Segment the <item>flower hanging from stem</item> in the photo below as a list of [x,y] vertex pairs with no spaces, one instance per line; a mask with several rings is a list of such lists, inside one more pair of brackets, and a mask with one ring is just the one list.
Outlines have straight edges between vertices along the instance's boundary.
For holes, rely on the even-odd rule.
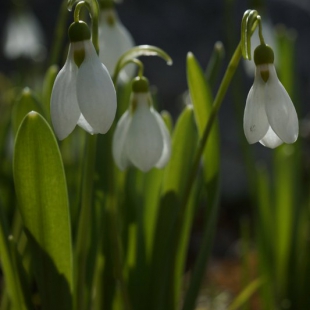
[[[112,125],[116,112],[116,92],[112,81],[108,71],[105,66],[101,63],[93,44],[90,40],[91,35],[87,24],[81,21],[75,20],[75,22],[70,25],[69,32],[70,45],[66,63],[57,76],[53,87],[51,99],[51,116],[54,129],[57,136],[60,140],[64,139],[72,132],[77,124],[91,134],[99,133],[103,134],[107,132]],[[76,19],[78,19],[78,14],[75,14]]]

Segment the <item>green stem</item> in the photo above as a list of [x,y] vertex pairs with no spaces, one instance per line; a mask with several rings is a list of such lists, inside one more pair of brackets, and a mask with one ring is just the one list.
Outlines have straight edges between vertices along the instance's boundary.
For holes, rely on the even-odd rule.
[[262,33],[262,26],[261,17],[259,16],[257,16],[257,20],[259,25],[259,35],[260,43],[263,45],[265,45],[265,41]]
[[99,49],[100,51],[99,44],[99,5],[97,0],[89,0],[85,1],[80,1],[76,6],[74,13],[74,21],[78,23],[79,19],[80,11],[83,6],[86,6],[90,13],[92,21],[92,41],[98,55],[99,55]]
[[87,135],[86,141],[86,145],[85,164],[83,173],[82,194],[81,208],[79,220],[78,232],[76,246],[76,276],[77,280],[76,285],[76,302],[75,309],[84,309],[85,283],[87,268],[86,264],[87,260],[87,255],[89,250],[90,240],[91,214],[92,202],[93,194],[94,172],[95,163],[96,155],[96,148],[97,136],[95,135],[91,136]]

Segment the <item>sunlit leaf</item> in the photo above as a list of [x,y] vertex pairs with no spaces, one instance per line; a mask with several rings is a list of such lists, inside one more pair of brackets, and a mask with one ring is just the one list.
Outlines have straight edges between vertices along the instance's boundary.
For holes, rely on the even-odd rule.
[[17,134],[14,157],[14,179],[19,208],[33,258],[36,278],[44,309],[60,309],[67,310],[72,308],[72,258],[68,200],[65,176],[58,146],[51,129],[41,115],[35,112],[30,112],[24,119]]

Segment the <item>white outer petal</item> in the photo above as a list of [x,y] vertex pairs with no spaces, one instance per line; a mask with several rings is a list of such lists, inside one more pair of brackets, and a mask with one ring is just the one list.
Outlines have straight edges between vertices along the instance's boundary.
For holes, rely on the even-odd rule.
[[116,163],[120,170],[124,170],[129,166],[130,162],[127,155],[125,148],[125,144],[127,137],[128,129],[131,123],[131,116],[129,111],[127,110],[122,116],[119,121],[115,130],[113,137],[112,145],[112,149],[113,157]]
[[116,101],[116,92],[110,76],[106,68],[100,61],[98,57],[91,41],[87,40],[83,41],[85,50],[85,58],[78,71],[77,78],[77,98],[79,105],[81,111],[86,120],[94,130],[94,132],[104,134],[109,130],[113,122],[115,116],[117,104]]
[[137,107],[133,115],[131,123],[128,132],[125,146],[127,154],[131,162],[142,171],[146,172],[156,165],[156,163],[160,160],[164,146],[162,134],[155,116],[151,112],[148,103],[148,94],[135,94],[135,99],[137,99]]
[[68,55],[66,62],[64,66],[58,74],[55,80],[52,92],[51,99],[51,118],[54,130],[59,140],[62,140],[68,136],[72,132],[76,125],[81,113],[78,104],[76,94],[76,78],[78,69],[74,62],[73,57],[73,47],[71,43],[70,45]]
[[[102,10],[100,17],[99,33],[100,51],[100,60],[104,63],[108,70],[111,75],[114,73],[115,66],[118,60],[122,54],[134,46],[134,42],[132,37],[125,27],[122,24],[119,20],[117,15],[115,11],[110,9],[111,10]],[[120,76],[122,80],[127,80],[130,78],[132,78],[135,71],[135,65],[127,65],[122,71]],[[113,16],[115,22],[112,26],[108,22],[109,16]]]
[[277,147],[283,143],[283,142],[274,132],[270,126],[266,134],[259,142],[266,147],[273,149]]
[[246,101],[246,105],[244,115],[244,121],[243,123],[245,135],[247,139],[250,144],[257,142],[264,137],[267,132],[269,126],[267,117],[265,109],[265,82],[261,79],[259,68],[257,68],[256,71],[254,83],[249,93]]
[[278,79],[275,69],[274,65],[269,64],[269,78],[266,84],[266,111],[269,123],[273,130],[281,140],[282,140],[286,143],[293,143],[297,140],[299,128],[298,119],[295,108],[288,94],[283,86]]
[[158,112],[152,108],[151,107],[151,112],[155,117],[159,127],[161,131],[163,142],[163,148],[161,156],[159,160],[156,164],[155,167],[160,169],[164,167],[168,162],[170,158],[171,154],[171,140],[170,135],[162,118]]

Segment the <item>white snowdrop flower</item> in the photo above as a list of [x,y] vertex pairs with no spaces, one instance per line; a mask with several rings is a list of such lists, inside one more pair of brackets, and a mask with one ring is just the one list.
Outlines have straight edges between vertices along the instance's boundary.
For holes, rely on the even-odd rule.
[[299,128],[297,115],[293,104],[288,94],[278,78],[276,72],[273,62],[274,56],[272,49],[268,45],[261,44],[255,50],[254,55],[254,59],[256,66],[256,71],[254,83],[247,97],[244,118],[244,130],[246,138],[250,144],[258,142],[269,148],[274,148],[280,145],[284,142],[289,144],[293,143],[297,140]]
[[34,14],[29,11],[25,10],[12,13],[8,18],[4,31],[4,38],[3,51],[6,58],[11,59],[15,59],[21,57],[31,58],[34,60],[39,60],[43,59],[45,55],[44,38],[43,32],[39,23],[37,19]]
[[[265,18],[261,20],[262,24],[262,28],[264,29],[264,35],[265,41],[269,43],[268,44],[274,51],[275,55],[277,56],[278,52],[277,51],[277,46],[275,36],[275,32],[274,28],[270,19],[266,18]],[[256,66],[255,65],[254,61],[252,61],[244,60],[243,62],[245,71],[248,76],[252,77],[255,73]],[[251,40],[251,46],[255,47],[259,45],[260,43],[259,36],[256,35],[252,35]],[[277,68],[277,61],[278,57],[276,57],[275,58],[275,65]],[[252,55],[252,60],[254,57],[254,55]]]
[[86,23],[80,21],[72,24],[69,29],[70,46],[66,62],[64,66],[58,74],[53,87],[51,99],[51,117],[53,126],[57,137],[61,140],[67,137],[74,129],[77,124],[91,134],[99,133],[103,134],[107,132],[111,126],[115,117],[117,104],[116,101],[116,92],[112,81],[108,71],[101,62],[90,39],[90,32]]
[[[132,37],[130,34],[120,21],[117,14],[113,8],[105,8],[101,10],[99,27],[100,59],[106,66],[110,74],[113,75],[116,64],[121,56],[128,50],[134,46],[134,42]],[[129,65],[121,71],[119,79],[121,81],[127,81],[132,78],[135,72],[135,68],[134,65]]]
[[152,102],[148,87],[148,81],[143,77],[136,77],[133,82],[133,91],[131,97],[129,109],[123,114],[118,123],[113,138],[112,149],[114,159],[117,165],[121,170],[125,170],[129,165],[133,165],[145,172],[149,171],[152,167],[162,168],[166,165],[170,158],[171,150],[171,146],[170,135],[163,120],[158,112],[152,106]]

